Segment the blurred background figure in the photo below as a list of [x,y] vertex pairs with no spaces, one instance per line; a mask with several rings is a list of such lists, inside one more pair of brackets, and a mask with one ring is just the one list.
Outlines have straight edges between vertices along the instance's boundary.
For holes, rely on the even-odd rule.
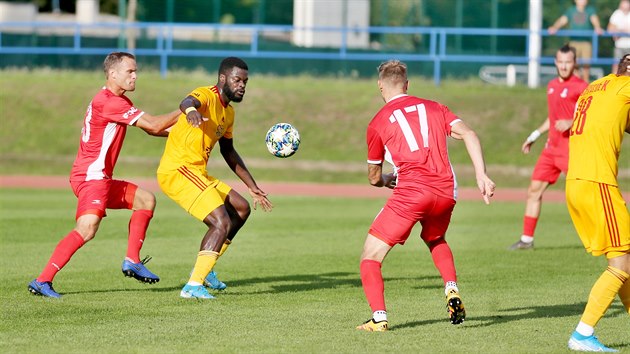
[[[593,6],[588,6],[588,0],[575,0],[575,5],[566,10],[564,14],[557,19],[552,26],[548,28],[549,33],[553,35],[560,29],[568,24],[568,29],[573,30],[594,30],[599,35],[603,34],[599,19]],[[581,76],[584,81],[590,81],[590,63],[588,63],[592,57],[593,50],[591,40],[587,37],[570,37],[570,45],[576,49],[578,61],[580,61]],[[587,61],[583,64],[581,61]]]
[[[609,20],[607,31],[615,33],[626,33],[630,35],[630,0],[621,0],[618,8],[614,11]],[[615,62],[612,66],[612,72],[617,73],[617,61],[621,59],[625,55],[630,53],[630,36],[614,36],[613,39],[615,43],[614,54]]]

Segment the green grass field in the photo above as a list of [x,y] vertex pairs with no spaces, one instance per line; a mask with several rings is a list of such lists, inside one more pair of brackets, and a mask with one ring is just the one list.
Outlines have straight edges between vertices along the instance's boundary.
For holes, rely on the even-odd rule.
[[[386,333],[362,333],[353,328],[371,315],[360,285],[358,261],[367,228],[384,200],[289,197],[274,197],[275,209],[271,214],[256,210],[215,269],[229,287],[212,301],[180,300],[178,292],[188,278],[205,227],[163,196],[158,194],[158,208],[142,253],[154,256],[148,267],[163,278],[157,285],[144,285],[123,276],[119,268],[126,250],[127,211],[110,211],[96,238],[81,249],[55,280],[55,288],[65,296],[60,301],[32,296],[25,287],[38,274],[58,241],[72,228],[75,198],[68,190],[36,191],[0,189],[1,291],[0,349],[4,353],[44,352],[49,353],[182,353],[205,352],[238,353],[392,352],[497,353],[566,352],[566,343],[581,313],[593,282],[604,268],[604,259],[592,257],[584,252],[563,204],[546,203],[539,226],[535,252],[506,252],[519,233],[523,203],[497,202],[486,207],[479,202],[459,202],[448,235],[458,269],[459,283],[469,316],[462,326],[452,326],[447,319],[441,281],[425,246],[414,236],[404,246],[394,248],[383,267],[391,331]],[[618,299],[596,329],[603,343],[630,352],[629,319]]]

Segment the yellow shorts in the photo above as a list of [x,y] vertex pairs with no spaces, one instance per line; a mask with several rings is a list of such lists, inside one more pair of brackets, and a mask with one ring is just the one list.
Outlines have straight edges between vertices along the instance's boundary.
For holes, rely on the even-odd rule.
[[608,259],[630,252],[630,215],[625,202],[618,187],[611,185],[582,180],[566,180],[566,195],[569,212],[577,232],[587,251],[595,256],[606,254]]
[[221,181],[211,176],[208,176],[206,172],[198,169],[183,166],[170,173],[165,173],[159,172],[157,175],[158,182],[163,192],[193,216],[202,221],[214,210],[223,204],[232,188]]

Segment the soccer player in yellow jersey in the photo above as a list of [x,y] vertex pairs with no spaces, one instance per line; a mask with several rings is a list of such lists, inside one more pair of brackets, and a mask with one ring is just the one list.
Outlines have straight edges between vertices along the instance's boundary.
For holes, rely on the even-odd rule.
[[267,199],[267,194],[260,189],[233,145],[234,108],[229,103],[242,101],[248,80],[248,65],[242,60],[235,57],[228,57],[220,63],[217,85],[195,88],[180,104],[181,114],[177,123],[171,129],[157,173],[158,182],[163,192],[196,218],[202,221],[208,226],[208,230],[203,237],[197,259],[189,280],[180,293],[180,297],[210,299],[214,298],[204,285],[221,290],[226,286],[217,279],[215,274],[212,270],[218,258],[224,253],[239,230],[249,217],[251,210],[247,200],[225,183],[208,174],[206,168],[209,156],[218,141],[221,154],[229,166],[248,188],[254,204],[254,210],[259,204],[264,211],[272,211],[272,203]]
[[[576,329],[569,340],[568,345],[570,349],[582,351],[617,351],[603,345],[594,335],[594,328],[610,306],[618,293],[626,310],[630,315],[630,216],[619,187],[617,179],[619,158],[624,132],[630,133],[630,55],[625,55],[621,60],[616,74],[611,74],[593,82],[584,91],[578,100],[570,133],[569,144],[569,165],[566,180],[566,193],[568,208],[575,227],[587,251],[595,256],[605,255],[608,261],[607,268],[592,287],[584,312]],[[628,334],[628,328],[620,329]]]

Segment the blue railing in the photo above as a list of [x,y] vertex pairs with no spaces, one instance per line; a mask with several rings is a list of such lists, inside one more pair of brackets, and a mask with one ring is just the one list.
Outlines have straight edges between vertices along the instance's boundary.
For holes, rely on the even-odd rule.
[[[441,79],[441,66],[442,62],[521,64],[527,63],[530,32],[526,29],[460,28],[428,27],[372,27],[362,28],[340,27],[321,27],[305,28],[277,25],[231,25],[209,24],[141,23],[103,23],[89,24],[48,22],[28,23],[18,22],[10,23],[0,23],[0,54],[65,55],[104,55],[115,50],[127,50],[126,33],[131,31],[144,38],[150,38],[153,44],[131,50],[138,55],[160,57],[160,73],[165,77],[168,71],[169,57],[222,57],[232,55],[241,57],[339,60],[384,60],[395,58],[405,61],[433,62],[433,81],[439,86]],[[515,55],[505,55],[485,53],[457,54],[448,44],[450,40],[460,40],[469,36],[497,38],[506,36],[521,37],[523,44],[522,51]],[[306,51],[298,46],[292,46],[290,50],[274,50],[261,47],[261,39],[272,35],[290,43],[292,34],[297,31],[313,32],[317,35],[338,34],[338,45],[331,47],[311,48]],[[428,40],[421,50],[405,50],[364,48],[358,51],[351,42],[351,36],[366,33],[368,37],[393,35],[410,36],[422,36]],[[176,42],[192,34],[205,35],[209,37],[225,35],[240,43],[242,49],[212,49],[178,48]],[[17,33],[29,34],[41,37],[52,36],[72,36],[72,45],[41,46],[37,45],[13,45],[4,39],[9,35]],[[609,65],[616,61],[612,57],[598,57],[598,51],[600,36],[591,31],[576,31],[565,30],[556,32],[558,37],[585,37],[593,42],[592,58],[588,62],[593,65]],[[89,46],[82,41],[83,37],[93,35],[118,38],[117,45],[102,47]],[[553,57],[542,55],[539,59],[540,64],[553,64]],[[539,35],[544,38],[551,36],[545,29]],[[610,37],[619,34],[607,32],[600,37]]]

